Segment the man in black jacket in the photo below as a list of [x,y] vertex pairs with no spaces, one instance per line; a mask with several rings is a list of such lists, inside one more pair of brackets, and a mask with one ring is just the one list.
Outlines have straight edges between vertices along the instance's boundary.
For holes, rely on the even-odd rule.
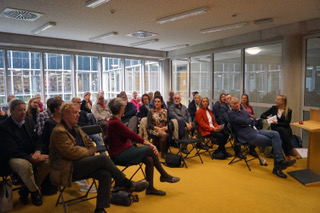
[[26,105],[24,101],[17,99],[11,102],[9,109],[12,116],[9,117],[0,124],[0,134],[2,138],[2,142],[0,144],[0,155],[2,159],[8,161],[12,171],[20,176],[25,186],[19,191],[20,196],[19,200],[25,204],[28,202],[29,191],[31,193],[32,203],[37,206],[42,205],[41,195],[39,193],[39,187],[44,179],[48,174],[50,170],[48,162],[48,155],[41,155],[41,143],[39,143],[38,136],[36,132],[34,123],[32,119],[26,116]]

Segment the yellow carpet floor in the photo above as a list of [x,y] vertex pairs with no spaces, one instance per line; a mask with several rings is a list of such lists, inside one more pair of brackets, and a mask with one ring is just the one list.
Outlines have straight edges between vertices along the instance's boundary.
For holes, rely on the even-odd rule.
[[[280,178],[272,174],[273,163],[273,159],[266,159],[269,166],[265,167],[259,165],[258,160],[251,161],[249,164],[252,170],[250,173],[243,161],[232,165],[227,165],[232,158],[225,160],[212,160],[206,152],[202,157],[204,162],[202,165],[199,158],[187,159],[188,168],[165,168],[170,174],[181,178],[181,182],[173,184],[159,182],[159,173],[155,170],[155,187],[162,190],[166,191],[167,195],[163,197],[146,195],[144,192],[138,193],[140,201],[133,204],[129,207],[111,205],[106,211],[116,213],[149,213],[172,212],[177,213],[182,212],[187,213],[191,212],[238,213],[246,212],[255,213],[287,213],[291,212],[296,213],[320,213],[320,186],[306,187],[289,175],[287,179]],[[14,201],[15,207],[13,212],[30,212],[34,213],[43,212],[63,212],[63,208],[61,205],[56,207],[55,202],[58,195],[48,196],[43,196],[43,205],[39,207],[32,206],[31,202],[24,206],[19,202],[17,191],[14,191]],[[95,199],[66,208],[69,213],[84,212],[93,212],[95,208]],[[65,193],[66,198],[71,198],[75,195],[80,194],[78,184],[73,184],[72,187],[67,189]],[[307,159],[301,159],[294,165],[283,172],[306,168]],[[129,168],[125,173],[128,177],[136,168]],[[143,174],[139,173],[133,179],[140,180]],[[228,148],[228,152],[232,153],[231,148]],[[172,149],[175,154],[177,149]]]

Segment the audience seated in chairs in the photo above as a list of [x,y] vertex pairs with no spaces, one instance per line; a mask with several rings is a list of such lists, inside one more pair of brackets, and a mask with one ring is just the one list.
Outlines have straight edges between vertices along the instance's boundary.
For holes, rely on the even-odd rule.
[[[49,117],[50,119],[51,113],[49,109],[49,108],[48,108],[42,112],[37,116],[37,120],[36,125],[37,133],[40,137],[41,136],[44,128],[45,122]],[[55,99],[57,98],[50,98],[48,99],[47,100],[47,106],[49,106],[51,102]]]
[[0,150],[1,157],[8,160],[11,170],[19,175],[25,186],[19,191],[20,201],[25,204],[28,202],[28,196],[31,191],[31,197],[32,203],[36,206],[42,205],[42,199],[39,191],[39,187],[49,172],[48,155],[41,154],[41,142],[40,144],[35,129],[35,125],[31,118],[26,116],[26,105],[24,101],[17,99],[15,99],[10,102],[10,110],[11,116],[9,117],[0,124],[0,134],[2,138]]
[[162,96],[155,96],[154,99],[154,107],[149,111],[148,116],[147,125],[148,123],[148,131],[151,136],[153,140],[153,144],[157,146],[155,147],[160,147],[161,157],[166,159],[168,136],[168,114],[166,109],[162,108],[163,100]]
[[[176,119],[178,122],[179,139],[181,139],[186,136],[186,130],[189,131],[193,130],[192,119],[188,110],[185,106],[181,104],[181,97],[179,93],[176,93],[174,96],[174,104],[170,106],[169,111],[169,118],[172,119]],[[187,145],[185,144],[182,145],[185,146],[181,148],[181,152],[188,154]]]
[[[158,170],[161,175],[159,180],[162,182],[167,182],[174,183],[180,180],[178,177],[174,177],[168,174],[164,169],[159,161],[157,148],[153,145],[139,136],[128,128],[121,122],[121,118],[124,113],[125,109],[125,102],[120,98],[114,98],[109,101],[109,107],[113,115],[113,116],[108,123],[107,133],[109,144],[109,152],[110,156],[115,163],[115,164],[124,166],[131,165],[135,165],[143,162],[146,166],[145,172],[146,176],[146,180],[149,182],[149,186],[145,193],[148,195],[158,195],[162,196],[166,194],[166,192],[159,190],[155,188],[153,183],[154,167]],[[130,140],[139,143],[146,145],[137,147],[133,146]]]
[[240,104],[237,98],[233,97],[231,100],[231,105],[232,109],[229,114],[229,119],[231,124],[237,135],[238,142],[243,143],[248,143],[257,146],[272,146],[274,155],[274,163],[273,174],[274,174],[282,178],[288,177],[281,171],[292,165],[295,163],[295,160],[285,161],[284,157],[282,153],[282,142],[279,133],[275,131],[271,130],[256,130],[253,126],[257,125],[257,120],[252,117],[248,112],[240,109]]
[[35,125],[37,121],[37,117],[40,112],[39,103],[38,105],[38,100],[35,98],[31,98],[28,103],[27,112],[26,116],[30,117],[34,121]]
[[132,96],[133,98],[129,101],[134,104],[134,105],[137,110],[138,113],[141,105],[140,98],[137,97],[138,94],[135,90],[132,94]]
[[77,104],[72,103],[68,103],[63,106],[61,113],[62,117],[61,123],[55,127],[52,133],[50,143],[50,156],[51,180],[55,185],[62,186],[71,186],[72,179],[73,180],[92,178],[99,180],[99,184],[97,192],[97,200],[95,213],[105,212],[104,208],[110,207],[110,201],[111,179],[112,177],[116,182],[117,190],[136,191],[143,191],[150,185],[146,182],[133,182],[127,179],[121,171],[113,163],[110,158],[96,153],[95,147],[92,141],[81,129],[77,124],[79,117],[79,109]]
[[285,154],[286,161],[287,160],[292,160],[290,159],[291,151],[292,153],[296,159],[300,159],[301,157],[300,155],[294,147],[291,141],[292,135],[292,131],[290,125],[291,120],[292,116],[292,111],[287,105],[287,97],[284,95],[279,95],[276,99],[276,104],[277,105],[273,106],[261,115],[261,118],[266,119],[271,118],[269,117],[276,116],[278,121],[274,121],[271,125],[271,129],[277,131],[280,135],[282,142],[282,147]]
[[149,110],[150,112],[151,107],[150,102],[150,97],[147,95],[149,94],[143,94],[142,97],[142,104],[140,107],[138,114],[139,120],[140,118],[139,135],[146,140],[148,140],[147,125],[147,117]]
[[174,99],[173,101],[174,95],[174,91],[170,91],[169,94],[169,100],[167,101],[167,105],[168,109],[173,103],[174,105]]
[[217,123],[219,124],[220,122],[220,116],[219,118],[221,108],[225,103],[225,95],[226,95],[225,93],[221,93],[219,97],[219,100],[214,103],[212,108],[212,112],[214,116]]
[[226,94],[225,97],[225,104],[222,105],[220,109],[220,111],[221,112],[217,113],[218,117],[218,121],[216,122],[220,125],[223,124],[227,125],[228,121],[229,123],[228,113],[231,109],[230,105],[230,101],[232,96],[230,94]]
[[[205,97],[201,99],[200,103],[200,107],[198,111],[196,113],[196,120],[200,134],[204,137],[210,137],[217,138],[218,142],[219,145],[218,150],[216,150],[214,154],[221,157],[218,158],[220,159],[224,159],[231,156],[230,154],[226,152],[225,145],[227,142],[229,135],[225,130],[224,132],[224,125],[219,125],[217,124],[213,115],[210,109],[208,108],[209,104],[209,98]],[[212,144],[209,144],[207,141],[206,145],[208,148],[212,148]],[[218,155],[217,154],[218,152],[222,153]]]
[[92,112],[97,122],[101,127],[104,130],[106,130],[107,124],[111,116],[111,112],[108,106],[105,102],[104,96],[100,94],[101,95],[98,95],[96,102],[93,106],[92,108]]
[[134,105],[133,103],[129,102],[126,94],[124,91],[122,91],[119,96],[119,97],[123,99],[125,104],[125,110],[124,114],[121,119],[122,122],[131,130],[136,133],[137,133],[138,123],[138,117],[136,116],[137,112],[137,110]]
[[247,111],[253,118],[257,118],[256,117],[254,113],[253,109],[250,105],[249,102],[249,98],[247,94],[243,94],[241,97],[241,102],[240,109],[243,110]]

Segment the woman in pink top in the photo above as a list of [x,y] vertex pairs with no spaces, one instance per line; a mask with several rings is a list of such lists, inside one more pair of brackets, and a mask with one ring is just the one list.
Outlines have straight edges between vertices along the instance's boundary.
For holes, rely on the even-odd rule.
[[[154,167],[159,171],[160,175],[160,182],[166,182],[173,183],[178,182],[180,178],[171,176],[165,171],[160,162],[158,156],[158,151],[156,147],[152,144],[141,137],[134,132],[129,129],[121,122],[121,118],[125,110],[124,101],[120,98],[114,98],[109,101],[109,107],[113,115],[111,119],[109,120],[106,134],[107,134],[109,146],[109,153],[111,158],[116,165],[121,165],[125,166],[138,164],[142,162],[146,165],[145,172],[146,176],[146,180],[149,182],[149,186],[146,191],[146,195],[157,195],[164,196],[166,192],[154,188],[153,180],[154,172]],[[137,147],[132,145],[131,141],[145,145]]]
[[135,90],[132,95],[133,95],[133,98],[129,101],[132,103],[133,103],[137,110],[138,113],[139,111],[139,109],[141,105],[140,98],[137,97],[137,93]]
[[243,94],[241,97],[241,109],[246,111],[254,118],[256,118],[256,115],[255,117],[253,109],[249,104],[249,99],[247,94]]

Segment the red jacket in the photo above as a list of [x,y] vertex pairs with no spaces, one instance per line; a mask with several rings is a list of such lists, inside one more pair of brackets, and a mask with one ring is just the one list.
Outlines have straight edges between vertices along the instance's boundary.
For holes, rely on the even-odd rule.
[[219,126],[216,122],[212,113],[210,109],[206,108],[208,109],[199,108],[196,112],[195,118],[198,125],[198,128],[202,136],[205,136],[210,134],[210,132],[214,131],[214,128],[212,127],[210,127],[208,118],[206,112],[206,110],[208,110],[212,118],[213,123],[214,127],[219,128]]

